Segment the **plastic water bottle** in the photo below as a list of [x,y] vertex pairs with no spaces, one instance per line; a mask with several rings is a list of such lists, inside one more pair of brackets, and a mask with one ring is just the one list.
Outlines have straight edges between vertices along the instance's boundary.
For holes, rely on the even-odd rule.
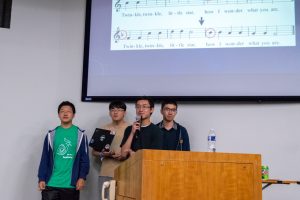
[[216,152],[216,136],[215,131],[214,129],[210,129],[208,136],[208,151],[211,152]]

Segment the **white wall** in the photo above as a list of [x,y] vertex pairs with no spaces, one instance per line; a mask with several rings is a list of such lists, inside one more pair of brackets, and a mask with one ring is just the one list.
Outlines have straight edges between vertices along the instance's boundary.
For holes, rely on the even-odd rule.
[[[14,0],[13,5],[11,30],[0,29],[0,117],[2,138],[0,142],[0,176],[1,200],[40,199],[40,195],[37,189],[37,169],[40,157],[42,144],[46,131],[59,123],[56,114],[57,105],[63,100],[69,100],[75,103],[78,115],[74,123],[85,129],[90,137],[94,128],[108,122],[107,111],[107,103],[84,103],[80,101],[81,87],[85,2],[84,0]],[[189,130],[192,149],[196,151],[206,151],[206,138],[209,128],[215,128],[218,139],[217,150],[224,152],[262,153],[263,163],[270,166],[270,177],[275,178],[300,180],[300,176],[298,172],[300,168],[300,146],[298,142],[300,138],[298,122],[300,118],[300,104],[219,104],[189,103],[184,105],[180,105],[177,120],[186,126]],[[295,200],[300,198],[300,185],[275,185],[263,191],[264,200]],[[91,169],[86,188],[82,193],[82,199],[91,200],[96,198],[97,176],[99,165],[91,158]],[[127,120],[132,120],[134,115],[133,105],[129,104]],[[157,105],[153,120],[157,123],[160,117]]]

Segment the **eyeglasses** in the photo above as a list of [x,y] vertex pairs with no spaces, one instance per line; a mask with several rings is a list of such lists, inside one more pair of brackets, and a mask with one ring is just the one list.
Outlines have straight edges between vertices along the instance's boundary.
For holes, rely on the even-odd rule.
[[124,109],[118,108],[114,108],[109,110],[111,111],[109,112],[120,112],[124,111]]
[[71,111],[66,111],[62,110],[58,112],[60,113],[58,114],[65,114],[74,113]]
[[144,105],[140,106],[142,105],[137,105],[134,107],[138,110],[145,110],[150,108],[150,106]]
[[164,108],[164,111],[174,113],[178,112],[177,111],[177,109]]

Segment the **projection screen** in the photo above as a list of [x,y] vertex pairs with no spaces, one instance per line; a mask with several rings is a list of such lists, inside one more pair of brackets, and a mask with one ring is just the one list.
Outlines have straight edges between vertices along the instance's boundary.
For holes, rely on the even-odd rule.
[[104,101],[118,98],[126,100],[134,99],[138,96],[150,96],[155,99],[172,98],[179,100],[282,100],[300,101],[300,48],[299,44],[300,10],[300,2],[292,0],[87,0],[84,59],[83,68],[82,101]]

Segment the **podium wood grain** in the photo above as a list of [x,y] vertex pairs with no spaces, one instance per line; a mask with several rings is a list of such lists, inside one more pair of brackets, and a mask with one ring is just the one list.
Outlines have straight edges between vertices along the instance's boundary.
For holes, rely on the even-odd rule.
[[211,153],[205,152],[187,152],[171,151],[149,150],[141,150],[129,159],[122,163],[115,171],[115,179],[117,182],[116,196],[117,200],[188,200],[262,200],[261,179],[261,156],[256,154]]

